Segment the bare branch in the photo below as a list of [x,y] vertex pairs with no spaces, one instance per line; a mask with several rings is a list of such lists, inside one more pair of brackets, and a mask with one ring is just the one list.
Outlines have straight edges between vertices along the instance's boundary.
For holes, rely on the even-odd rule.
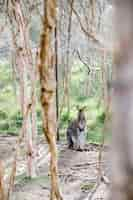
[[[77,18],[78,21],[80,25],[81,29],[89,39],[91,39],[97,44],[101,46],[102,45],[98,38],[93,34],[95,33],[89,32],[87,31],[82,23],[81,18],[78,13],[74,7],[72,7],[72,9]],[[71,4],[71,2],[72,1],[68,0],[69,4]]]
[[91,71],[89,65],[83,61],[80,54],[78,50],[76,52],[80,61],[87,67],[88,71],[88,75],[89,75]]

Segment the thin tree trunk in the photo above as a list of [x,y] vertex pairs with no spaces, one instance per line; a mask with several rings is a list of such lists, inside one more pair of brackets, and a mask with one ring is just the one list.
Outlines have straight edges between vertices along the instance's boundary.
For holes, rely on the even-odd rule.
[[[25,124],[25,139],[26,151],[27,169],[27,177],[35,177],[36,175],[35,154],[36,150],[35,149],[33,143],[33,127],[36,128],[34,122],[31,118],[32,116],[33,118],[33,111],[35,104],[35,99],[32,106],[31,115],[29,115]],[[28,105],[30,101],[31,95],[30,89],[28,87],[28,70],[26,66],[27,64],[25,60],[26,59],[22,57],[23,52],[20,52],[19,59],[19,63],[18,61],[19,66],[20,82],[20,93],[21,99],[20,97],[21,105],[21,109],[23,117],[24,118],[26,111]],[[32,98],[35,98],[33,95]],[[35,129],[34,129],[35,132],[37,130]]]
[[60,194],[58,180],[57,159],[56,138],[57,127],[56,126],[56,120],[55,99],[55,94],[56,90],[55,81],[55,70],[54,57],[52,53],[53,52],[52,41],[54,34],[56,19],[56,0],[45,0],[44,3],[44,18],[43,31],[41,36],[40,53],[40,63],[39,67],[40,73],[41,95],[41,101],[43,113],[43,127],[45,136],[49,145],[49,149],[51,154],[50,164],[51,180],[51,194],[50,199],[53,200],[62,200],[62,198]]
[[106,58],[106,54],[105,49],[102,53],[102,59],[101,70],[101,74],[102,78],[101,76],[102,82],[102,99],[100,99],[104,101],[105,109],[107,107],[108,103],[108,95],[107,80],[107,67],[105,63]]
[[70,109],[70,87],[69,89],[70,85],[69,83],[70,81],[70,68],[69,64],[70,66],[70,60],[69,62],[70,56],[70,48],[71,34],[72,18],[73,9],[74,1],[75,0],[71,0],[70,7],[70,13],[69,17],[68,30],[67,46],[67,49],[66,62],[65,78],[65,88],[64,86],[65,90],[66,99],[67,109],[68,115],[69,117]]
[[[35,120],[36,120],[35,114],[36,116],[35,109],[35,88],[35,83],[36,79],[34,75],[34,69],[32,55],[29,44],[29,32],[28,28],[26,24],[26,17],[23,12],[22,7],[22,2],[17,1],[13,2],[12,0],[11,5],[10,4],[11,9],[9,9],[9,18],[12,26],[15,27],[16,24],[18,29],[19,30],[17,38],[13,36],[14,41],[14,46],[16,49],[17,69],[20,82],[20,87],[21,105],[21,109],[23,117],[24,117],[27,107],[32,98],[34,97],[34,102],[32,106],[31,116],[28,117],[25,130],[26,130],[25,134],[25,138],[27,151],[26,158],[27,156],[27,174],[29,177],[33,177],[37,175],[35,175],[36,167],[34,163],[35,159],[35,153],[36,151],[35,146],[33,143],[34,134],[36,135],[36,124]],[[29,75],[30,79],[28,77]],[[19,40],[19,45],[18,43]],[[30,83],[30,88],[29,86]]]
[[0,159],[0,200],[5,200],[5,193],[4,182],[3,177],[4,179],[4,171],[2,162]]
[[[59,83],[58,76],[58,33],[57,28],[58,30],[57,24],[57,20],[56,20],[55,35],[55,66],[56,80],[56,119],[58,123],[59,121],[59,85],[58,81]],[[60,140],[59,127],[57,124],[57,141],[58,141]]]
[[12,167],[11,174],[9,178],[9,183],[8,187],[5,188],[7,188],[7,192],[5,196],[5,200],[9,200],[11,196],[13,189],[15,179],[16,173],[17,164],[18,152],[20,147],[20,143],[21,143],[24,137],[27,121],[28,118],[30,113],[33,101],[32,99],[31,104],[28,105],[26,111],[25,115],[23,119],[22,127],[20,131],[19,136],[16,143],[14,157]]
[[[24,118],[27,107],[31,99],[31,92],[29,86],[29,82],[31,86],[32,89],[34,85],[33,80],[33,79],[31,74],[33,70],[33,65],[32,56],[30,50],[29,41],[29,37],[28,26],[27,28],[25,17],[21,5],[22,7],[22,2],[18,1],[11,1],[10,4],[8,12],[9,18],[12,28],[12,33],[13,43],[15,50],[17,63],[16,64],[18,75],[20,81],[19,82],[20,95],[21,109],[23,117]],[[35,151],[33,143],[33,127],[35,128],[35,117],[32,116],[32,120],[31,121],[31,116],[28,116],[27,122],[25,124],[25,138],[26,146],[27,154],[26,152],[27,166],[27,176],[32,177],[36,176],[36,167],[34,163],[35,159]],[[17,37],[15,34],[15,29],[16,25],[19,31]],[[32,106],[33,107],[35,106],[35,102]],[[30,80],[29,81],[28,76],[30,76]]]
[[91,23],[89,24],[94,25],[94,22],[96,14],[96,0],[90,0],[91,8]]

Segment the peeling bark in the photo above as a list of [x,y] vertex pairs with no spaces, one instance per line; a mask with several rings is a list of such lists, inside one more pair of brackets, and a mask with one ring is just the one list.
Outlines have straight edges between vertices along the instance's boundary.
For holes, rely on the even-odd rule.
[[[19,82],[20,100],[21,110],[23,118],[24,118],[27,108],[31,100],[31,98],[34,98],[34,102],[32,106],[31,116],[28,116],[27,121],[25,124],[25,139],[26,147],[27,155],[26,153],[27,165],[27,176],[30,177],[36,177],[35,151],[36,153],[35,146],[33,143],[34,135],[36,135],[36,124],[35,119],[36,121],[35,114],[35,98],[36,100],[35,93],[35,83],[34,83],[36,79],[34,73],[34,69],[32,55],[29,43],[29,28],[28,28],[25,15],[24,15],[21,2],[17,1],[11,1],[8,10],[8,16],[11,26],[14,51],[15,52],[13,52],[16,58],[15,66],[18,78],[19,78]],[[17,28],[17,34],[15,33]],[[29,86],[30,83],[30,88]]]
[[43,113],[43,127],[45,136],[49,145],[49,150],[51,154],[50,164],[51,180],[51,195],[50,199],[53,200],[62,200],[62,198],[60,194],[58,181],[57,160],[56,138],[57,126],[56,121],[55,90],[56,92],[55,78],[55,68],[53,51],[52,40],[54,33],[56,21],[56,0],[45,0],[44,3],[44,16],[43,31],[41,36],[40,53],[40,59],[39,70],[40,74],[41,94],[41,101]]

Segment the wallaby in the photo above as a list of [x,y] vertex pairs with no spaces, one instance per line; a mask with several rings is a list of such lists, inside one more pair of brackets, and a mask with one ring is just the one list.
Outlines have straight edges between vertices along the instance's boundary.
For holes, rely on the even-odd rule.
[[76,119],[71,122],[70,123],[67,129],[67,136],[68,148],[70,148],[78,150],[83,150],[85,143],[85,133],[86,123],[85,112],[84,114],[85,107],[78,109],[78,114]]

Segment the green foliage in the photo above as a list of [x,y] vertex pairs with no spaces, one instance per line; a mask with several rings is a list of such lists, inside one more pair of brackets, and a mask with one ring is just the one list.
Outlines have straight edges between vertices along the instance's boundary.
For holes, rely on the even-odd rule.
[[[77,101],[76,105],[83,106],[85,105],[87,107],[85,111],[85,113],[87,121],[87,138],[88,142],[96,143],[100,143],[102,140],[102,136],[103,126],[105,118],[105,115],[104,108],[100,106],[101,107],[97,107],[98,102],[96,98],[90,98],[89,100],[85,100]],[[66,130],[69,122],[77,116],[77,111],[75,106],[73,105],[71,108],[71,110],[70,115],[68,115],[66,107],[63,111],[61,117],[60,129],[60,133],[63,140],[65,138]]]
[[85,192],[90,190],[94,187],[95,183],[85,183],[80,186],[82,191]]
[[0,128],[2,131],[6,131],[9,130],[9,123],[5,121],[2,121],[0,124]]
[[[104,105],[99,105],[99,98],[100,86],[99,88],[100,81],[98,77],[93,81],[93,88],[90,94],[88,96],[85,91],[86,81],[88,78],[88,74],[86,68],[79,62],[74,64],[71,70],[72,75],[71,76],[71,81],[69,82],[70,86],[70,113],[68,113],[67,108],[63,106],[63,110],[60,117],[60,122],[59,126],[60,130],[60,133],[62,140],[66,140],[66,131],[67,127],[71,120],[76,118],[77,114],[77,106],[81,107],[86,106],[85,114],[87,119],[87,138],[88,142],[92,142],[97,143],[101,142],[102,136],[103,122],[104,124],[105,116]],[[18,134],[20,129],[22,125],[22,115],[20,111],[20,108],[16,100],[15,94],[15,90],[12,78],[12,72],[11,68],[9,64],[4,62],[5,63],[0,63],[0,86],[1,90],[0,97],[0,133]],[[40,134],[42,133],[42,118],[40,104],[38,104],[36,109],[37,119],[37,127]],[[60,86],[59,96],[59,100],[61,101],[63,92]],[[37,90],[39,87],[37,85]]]
[[88,75],[85,67],[79,63],[75,63],[71,70],[72,76],[71,74],[70,89],[70,100],[71,106],[70,113],[67,113],[67,109],[65,106],[64,108],[60,118],[60,133],[63,140],[66,136],[66,130],[69,123],[69,122],[77,116],[77,111],[76,106],[78,105],[79,107],[86,106],[85,115],[86,113],[87,123],[87,138],[88,142],[97,143],[101,143],[103,135],[103,126],[105,119],[105,112],[104,105],[100,104],[99,103],[100,96],[101,92],[101,86],[100,88],[101,81],[98,77],[97,73],[96,79],[92,82],[93,88],[89,96],[86,95],[84,91],[85,86]]
[[22,185],[20,186],[27,184],[31,184],[29,185],[34,184],[43,184],[41,183],[45,184],[44,183],[48,186],[50,182],[49,181],[49,176],[46,175],[42,176],[38,176],[34,178],[28,177],[27,178],[26,173],[23,173],[23,174],[16,176],[16,180],[17,184]]
[[[88,79],[88,74],[86,69],[83,65],[79,63],[75,63],[72,68],[71,71],[71,81],[69,82],[70,86],[70,102],[71,106],[70,113],[67,113],[67,109],[68,108],[64,107],[60,118],[60,133],[63,140],[66,136],[66,130],[69,123],[72,119],[76,118],[77,114],[77,111],[76,106],[83,107],[81,106],[86,106],[85,115],[86,113],[87,123],[87,138],[88,142],[100,143],[102,139],[103,126],[105,118],[105,114],[104,105],[99,104],[99,100],[101,95],[101,86],[100,88],[101,81],[97,73],[96,78],[92,83],[93,87],[88,97],[86,93],[85,94],[85,89],[86,79]],[[62,96],[62,94],[60,90],[60,99]]]
[[0,110],[0,119],[4,119],[3,120],[7,118],[8,116],[8,115],[4,110]]
[[[4,134],[18,134],[20,129],[22,125],[22,113],[20,112],[20,108],[16,99],[16,90],[12,76],[12,72],[11,67],[8,62],[2,61],[0,63],[0,87],[1,91],[0,96],[0,133]],[[41,111],[39,104],[37,107],[37,122],[38,132],[41,133],[42,133]]]
[[102,114],[97,117],[97,121],[103,124],[105,120],[105,117],[106,115],[104,111],[103,113],[100,113]]
[[96,123],[94,127],[93,128],[89,127],[91,128],[88,127],[87,136],[87,140],[91,143],[97,143],[95,144],[100,143],[101,143],[102,139],[103,124],[99,123]]
[[14,109],[16,110],[17,108],[14,93],[13,83],[12,78],[12,71],[9,65],[6,61],[1,61],[0,64],[0,87],[1,91],[0,96],[0,133],[11,132],[13,131],[11,129],[10,131],[11,124],[10,126],[11,118],[12,114],[14,113]]
[[62,117],[61,115],[61,119],[62,123],[65,123],[69,121],[70,120],[69,113],[67,112],[63,112]]

